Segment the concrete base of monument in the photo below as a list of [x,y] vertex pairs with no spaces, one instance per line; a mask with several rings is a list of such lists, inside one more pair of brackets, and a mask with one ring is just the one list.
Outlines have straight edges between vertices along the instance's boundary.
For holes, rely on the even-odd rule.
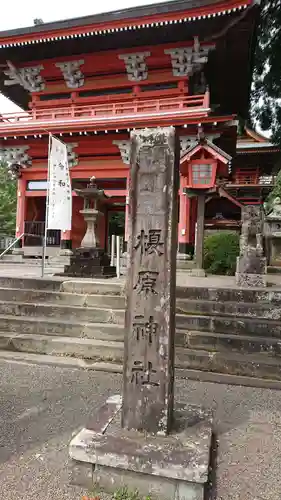
[[95,489],[112,493],[122,486],[126,486],[131,491],[138,490],[139,494],[145,496],[150,495],[152,499],[171,500],[203,500],[208,480],[211,451],[212,431],[212,413],[208,410],[184,404],[176,404],[174,412],[174,422],[172,432],[167,436],[150,435],[135,431],[128,431],[121,428],[121,399],[118,395],[108,399],[95,416],[94,422],[80,432],[70,443],[69,452],[72,462],[71,483],[90,489]]
[[267,287],[266,270],[266,258],[255,255],[241,255],[237,257],[236,272],[236,285],[243,287]]
[[235,276],[236,280],[236,285],[244,288],[251,287],[266,287],[267,285],[267,278],[266,274],[258,274],[244,273],[240,273],[236,272]]

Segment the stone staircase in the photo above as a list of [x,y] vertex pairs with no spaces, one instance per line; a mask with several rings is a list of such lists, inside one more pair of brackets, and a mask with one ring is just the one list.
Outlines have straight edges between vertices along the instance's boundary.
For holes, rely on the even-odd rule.
[[[124,300],[120,294],[120,286],[118,286],[118,295],[109,296],[99,294],[69,293],[61,291],[63,286],[60,280],[14,279],[0,279],[0,349],[42,354],[73,356],[81,358],[107,361],[122,362],[124,330]],[[91,290],[97,293],[102,285],[98,285]]]
[[[62,360],[66,364],[70,362],[75,366],[74,360],[84,360],[84,366],[121,372],[122,368],[124,329],[124,298],[121,294],[121,285],[115,281],[98,282],[90,281],[64,281],[60,279],[0,278],[0,358],[31,359],[36,355],[38,360]],[[225,376],[230,375],[233,382],[239,377],[257,378],[272,381],[281,381],[281,291],[275,289],[259,290],[248,290],[194,287],[187,288],[177,287],[177,296],[176,366],[179,374],[193,378],[200,378],[216,374],[223,381]]]
[[[1,257],[0,262],[0,267],[15,266],[23,266],[26,268],[41,268],[42,264],[42,260],[41,256],[26,256],[9,253]],[[64,266],[69,264],[70,260],[69,256],[52,255],[45,258],[45,269],[51,268],[55,272],[64,272]]]

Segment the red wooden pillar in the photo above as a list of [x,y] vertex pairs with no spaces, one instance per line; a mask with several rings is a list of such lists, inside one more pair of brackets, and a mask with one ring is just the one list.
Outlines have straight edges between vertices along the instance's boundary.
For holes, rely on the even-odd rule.
[[190,201],[191,208],[190,213],[190,242],[193,244],[191,245],[195,245],[195,232],[197,217],[197,198],[193,197]]
[[190,204],[191,206],[190,200],[183,190],[187,185],[187,177],[181,174],[180,179],[179,202],[179,212],[178,235],[178,253],[182,255],[186,255],[189,253],[190,243]]
[[[25,224],[26,202],[26,180],[22,178],[18,178],[17,195],[17,202],[16,225],[16,239],[24,233]],[[13,251],[19,253],[23,245],[23,238],[17,242]]]

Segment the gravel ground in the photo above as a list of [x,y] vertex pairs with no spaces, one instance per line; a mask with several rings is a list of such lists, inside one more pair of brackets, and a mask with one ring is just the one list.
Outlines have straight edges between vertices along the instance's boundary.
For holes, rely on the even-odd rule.
[[[120,392],[121,386],[121,376],[96,372],[3,362],[1,360],[0,405],[1,418],[0,449],[0,481],[1,499],[10,500],[80,500],[87,491],[69,486],[68,467],[68,445],[72,435],[85,425],[108,395]],[[218,437],[218,449],[216,475],[211,496],[213,500],[280,500],[281,496],[281,392],[269,390],[176,380],[176,399],[213,408],[215,412],[215,431]]]

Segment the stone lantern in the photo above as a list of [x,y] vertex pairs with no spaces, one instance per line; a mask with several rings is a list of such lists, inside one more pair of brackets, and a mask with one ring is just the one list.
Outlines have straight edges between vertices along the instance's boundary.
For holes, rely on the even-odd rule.
[[86,232],[82,240],[81,244],[81,248],[86,249],[100,249],[100,242],[97,229],[98,218],[104,215],[98,210],[98,206],[108,197],[105,195],[104,190],[98,189],[98,188],[95,182],[95,177],[92,177],[89,183],[86,188],[82,189],[76,189],[75,191],[77,195],[84,198],[84,208],[80,212],[83,216],[87,226]]
[[199,128],[198,135],[198,141],[194,143],[189,147],[181,158],[181,174],[186,177],[186,187],[183,188],[183,192],[188,196],[197,198],[197,216],[195,246],[195,266],[191,272],[192,275],[202,277],[206,275],[203,268],[204,254],[204,241],[205,207],[206,198],[217,194],[218,187],[217,180],[218,175],[226,178],[230,167],[231,157],[227,153],[211,142],[205,137],[203,131]]
[[84,207],[80,212],[83,216],[87,226],[86,232],[82,240],[80,248],[76,249],[70,259],[70,265],[65,267],[64,274],[68,276],[87,277],[111,277],[116,275],[116,271],[115,267],[111,266],[109,257],[106,253],[104,248],[101,248],[97,227],[98,221],[104,214],[98,209],[108,197],[101,188],[100,190],[95,182],[95,177],[92,177],[89,184],[84,188],[74,190],[76,194],[84,198]]

